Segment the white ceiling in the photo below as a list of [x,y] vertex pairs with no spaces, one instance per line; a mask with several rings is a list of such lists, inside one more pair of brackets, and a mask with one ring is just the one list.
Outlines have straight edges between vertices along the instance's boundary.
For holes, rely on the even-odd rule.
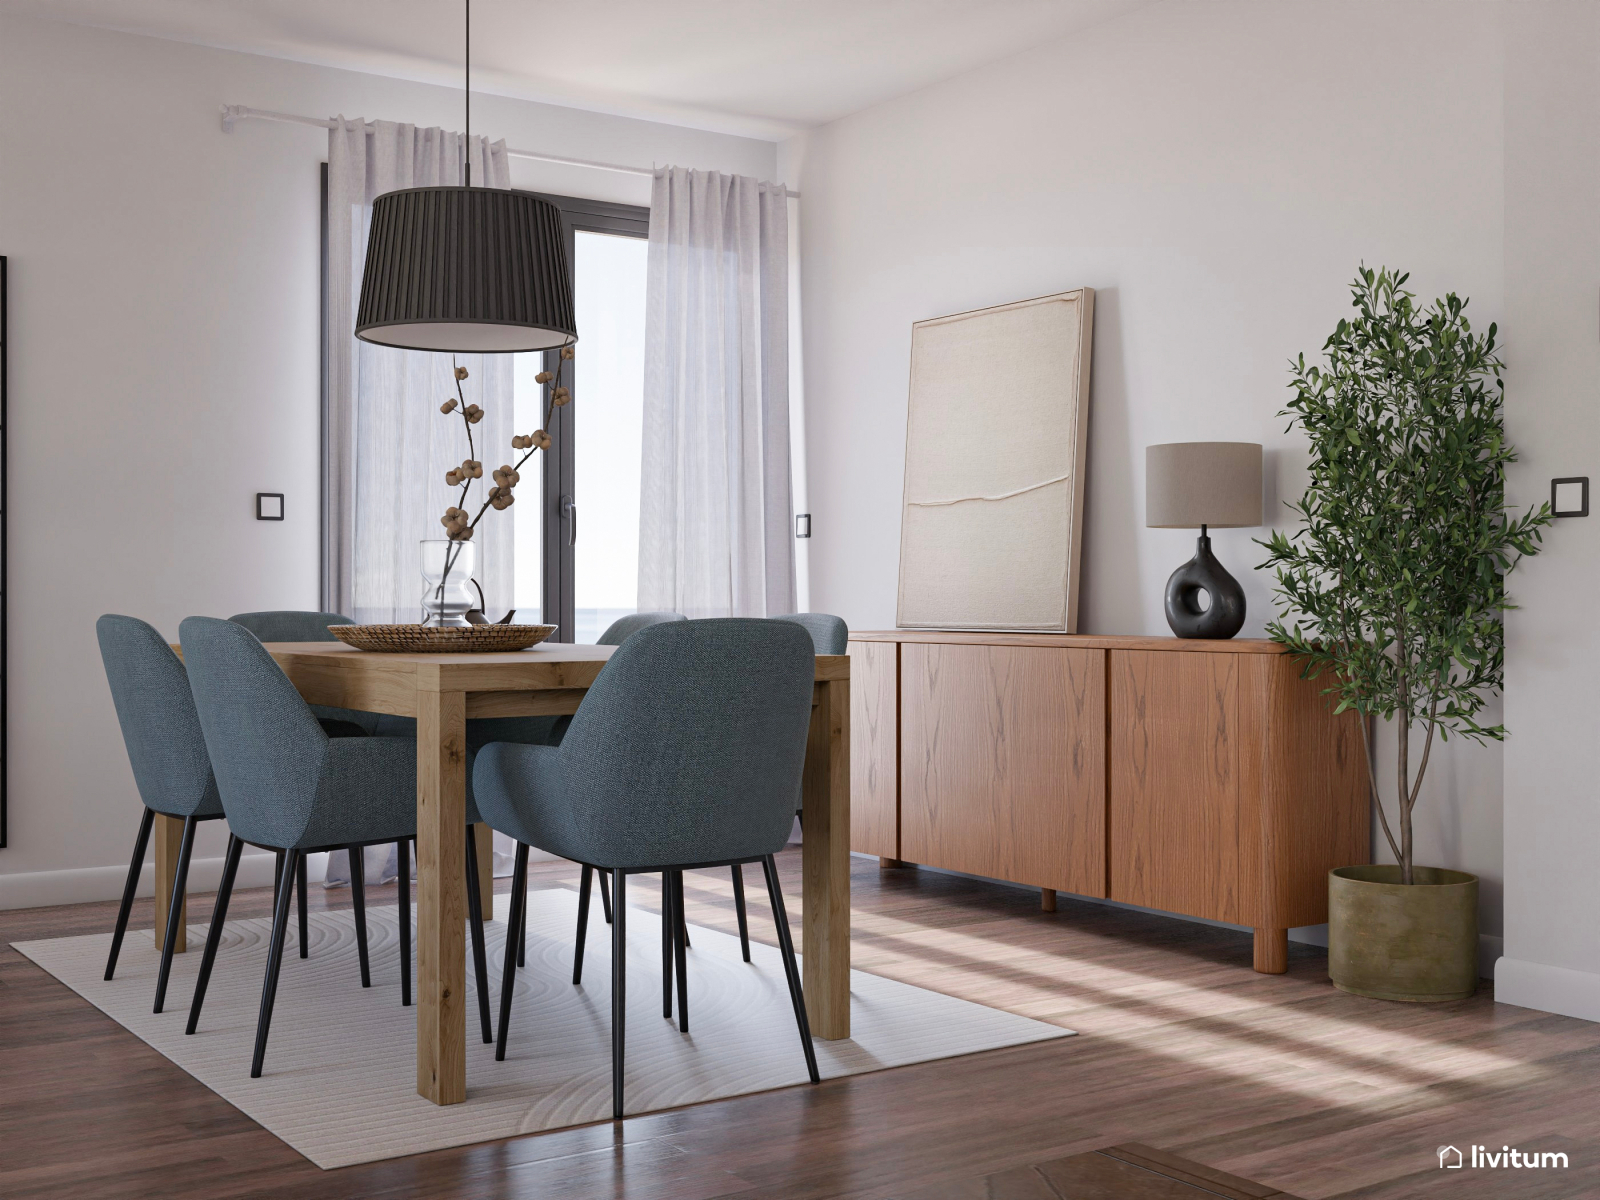
[[[825,122],[1128,11],[1149,0],[478,0],[472,5],[475,90],[773,139]],[[0,0],[0,10],[426,82],[459,85],[463,42],[461,0]]]

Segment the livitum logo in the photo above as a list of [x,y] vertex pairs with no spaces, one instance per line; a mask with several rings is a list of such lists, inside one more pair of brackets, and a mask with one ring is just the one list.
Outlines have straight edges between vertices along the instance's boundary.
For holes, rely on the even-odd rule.
[[1537,1152],[1502,1146],[1498,1152],[1482,1145],[1471,1145],[1465,1152],[1451,1144],[1437,1148],[1438,1164],[1441,1169],[1492,1169],[1503,1168],[1564,1169],[1569,1166],[1568,1155],[1563,1152]]

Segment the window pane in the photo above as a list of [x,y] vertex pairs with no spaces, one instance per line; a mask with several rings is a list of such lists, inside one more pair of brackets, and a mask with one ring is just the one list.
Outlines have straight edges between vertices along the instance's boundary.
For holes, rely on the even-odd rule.
[[[641,238],[578,231],[575,236],[574,285],[579,342],[574,362],[574,498],[578,511],[578,538],[575,550],[575,642],[591,643],[619,616],[636,611],[641,463],[644,337],[647,242]],[[522,544],[518,544],[518,576],[522,571]]]
[[[506,515],[512,516],[514,527],[514,603],[517,611],[514,621],[520,624],[540,624],[542,601],[542,471],[546,455],[542,450],[529,460],[515,491],[516,501]],[[522,435],[541,427],[543,419],[542,403],[543,389],[533,378],[542,368],[543,355],[535,352],[512,355],[514,366],[515,431]],[[494,469],[486,463],[486,470]]]

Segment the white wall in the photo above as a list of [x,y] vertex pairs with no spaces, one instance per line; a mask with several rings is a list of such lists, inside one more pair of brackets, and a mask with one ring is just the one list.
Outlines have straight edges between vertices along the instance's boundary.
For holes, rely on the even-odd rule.
[[[1419,2],[1351,3],[1219,0],[1153,5],[1075,36],[848,117],[781,146],[779,172],[801,190],[810,463],[812,604],[860,628],[893,627],[910,325],[917,319],[1088,285],[1097,290],[1080,631],[1167,634],[1161,599],[1168,574],[1192,553],[1192,533],[1143,529],[1143,450],[1151,442],[1218,439],[1262,442],[1280,500],[1303,488],[1304,446],[1280,417],[1292,354],[1314,355],[1349,303],[1347,285],[1359,262],[1406,268],[1423,299],[1456,290],[1482,325],[1505,318],[1501,11],[1497,5]],[[1436,754],[1418,815],[1421,860],[1483,875],[1483,926],[1491,955],[1500,930],[1501,752],[1453,743]],[[1246,587],[1250,613],[1244,636],[1259,636],[1272,604],[1253,530],[1215,531],[1215,550]],[[1513,379],[1526,362],[1510,329]],[[1593,285],[1583,319],[1594,324]]]
[[[326,134],[314,128],[246,122],[224,135],[218,124],[221,104],[461,127],[461,93],[449,89],[67,25],[0,16],[0,248],[11,264],[11,687],[10,844],[0,855],[0,908],[111,897],[119,892],[136,822],[136,796],[95,647],[93,621],[106,610],[142,616],[172,638],[185,614],[317,606],[319,164],[326,156]],[[473,105],[475,128],[516,147],[631,164],[674,163],[772,177],[773,144],[539,104],[478,96]],[[513,162],[516,186],[647,204],[649,179]],[[214,882],[224,834],[211,826],[197,847],[196,885]],[[288,518],[281,524],[253,521],[254,492],[286,492]]]
[[[1506,324],[1519,346],[1508,388],[1509,431],[1523,458],[1512,478],[1512,496],[1525,504],[1548,499],[1550,478],[1588,474],[1599,484],[1600,417],[1596,382],[1600,367],[1600,138],[1600,7],[1580,1],[1508,6],[1506,49]],[[1546,549],[1515,581],[1514,598],[1523,606],[1508,618],[1506,721],[1514,732],[1505,752],[1506,953],[1495,978],[1498,999],[1600,1021],[1600,796],[1600,677],[1595,598],[1600,588],[1600,500],[1593,496],[1597,518],[1559,520]]]

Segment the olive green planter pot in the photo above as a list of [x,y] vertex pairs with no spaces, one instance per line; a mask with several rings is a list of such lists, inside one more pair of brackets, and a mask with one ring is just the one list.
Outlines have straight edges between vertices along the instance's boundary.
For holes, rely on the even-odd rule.
[[1468,873],[1439,868],[1415,867],[1411,886],[1402,884],[1398,865],[1365,865],[1334,869],[1329,875],[1329,977],[1337,988],[1364,997],[1410,1002],[1439,1002],[1468,998],[1476,991],[1478,971],[1478,878]]

